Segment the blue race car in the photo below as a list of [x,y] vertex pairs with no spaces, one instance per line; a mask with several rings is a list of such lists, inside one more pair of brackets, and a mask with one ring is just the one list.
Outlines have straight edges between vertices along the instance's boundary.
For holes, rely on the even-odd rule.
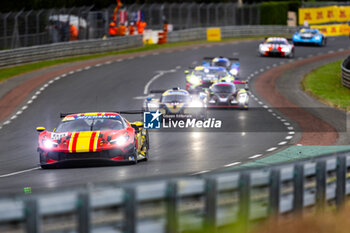
[[202,65],[205,66],[223,67],[232,75],[238,77],[239,73],[239,71],[240,63],[238,58],[228,58],[220,56],[218,57],[204,57],[203,60]]
[[317,29],[308,29],[304,28],[297,32],[293,35],[293,41],[294,45],[301,44],[314,44],[320,46],[325,46],[327,42],[327,40],[326,36]]

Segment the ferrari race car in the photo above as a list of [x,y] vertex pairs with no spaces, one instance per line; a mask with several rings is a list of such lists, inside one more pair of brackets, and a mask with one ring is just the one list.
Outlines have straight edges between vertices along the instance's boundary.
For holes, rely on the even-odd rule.
[[202,119],[206,118],[206,108],[204,99],[205,95],[195,95],[193,96],[187,91],[176,87],[168,90],[151,90],[150,93],[155,94],[161,94],[161,98],[156,98],[148,97],[145,103],[145,107],[146,111],[154,111],[159,110],[162,114],[164,119],[168,119],[191,118],[195,118]]
[[[38,150],[40,157],[40,164],[42,168],[53,168],[65,165],[70,166],[76,166],[86,165],[90,166],[107,164],[108,165],[124,162],[135,164],[140,160],[148,160],[148,151],[149,147],[148,132],[143,127],[142,122],[136,122],[130,123],[119,114],[135,114],[138,112],[122,112],[118,113],[108,112],[102,112],[98,113],[61,114],[62,121],[53,132],[48,131],[43,127],[38,127],[39,136],[38,143]],[[142,114],[141,110],[138,114]]]
[[220,56],[218,57],[204,57],[203,60],[202,65],[205,66],[209,66],[224,67],[230,74],[234,76],[238,76],[239,72],[240,63],[238,58],[227,58]]
[[237,107],[243,109],[248,109],[249,100],[249,96],[246,90],[242,88],[238,89],[234,83],[224,82],[218,82],[214,84],[207,90],[207,104],[208,108],[215,107],[213,108],[220,107],[218,108],[223,107],[225,108],[230,107]]
[[294,57],[294,45],[288,42],[288,40],[284,38],[280,37],[269,37],[271,38],[267,38],[264,42],[260,44],[258,50],[258,54],[261,56],[278,56],[291,58]]
[[327,42],[327,40],[326,36],[317,29],[301,29],[300,31],[295,33],[293,36],[293,42],[295,45],[300,44],[314,44],[320,46],[325,46]]
[[221,80],[224,80],[230,82],[232,82],[236,79],[223,67],[213,67],[197,66],[191,71],[187,70],[185,71],[186,77],[186,89],[190,92],[201,92],[205,89],[210,87],[212,84]]

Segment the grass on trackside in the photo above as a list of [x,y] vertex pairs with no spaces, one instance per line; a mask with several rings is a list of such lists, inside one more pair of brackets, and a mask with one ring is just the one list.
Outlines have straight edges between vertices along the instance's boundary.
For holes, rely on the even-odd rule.
[[350,109],[350,89],[349,89],[341,85],[341,63],[344,61],[342,60],[336,62],[328,64],[317,69],[308,74],[304,79],[302,83],[303,89],[310,94],[326,104],[340,108],[349,111]]
[[[208,42],[204,40],[202,41],[198,41],[178,42],[159,45],[146,45],[143,47],[132,49],[125,49],[127,50],[109,52],[90,55],[86,55],[71,57],[63,58],[52,60],[42,61],[21,65],[10,67],[0,69],[0,82],[12,77],[32,71],[56,65],[72,62],[78,61],[82,61],[106,56],[117,55],[131,53],[142,52],[146,51],[166,48],[175,47],[205,43],[218,43],[216,42]],[[254,37],[240,37],[234,38],[224,39],[220,42],[232,41],[246,39],[254,39],[265,38],[262,36],[258,36]]]

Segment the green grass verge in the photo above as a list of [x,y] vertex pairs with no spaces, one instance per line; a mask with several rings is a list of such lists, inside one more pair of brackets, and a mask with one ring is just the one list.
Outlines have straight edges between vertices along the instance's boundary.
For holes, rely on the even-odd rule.
[[[179,42],[160,45],[145,45],[144,47],[111,52],[88,55],[79,56],[63,58],[59,59],[51,60],[37,62],[5,68],[0,68],[0,82],[12,77],[28,72],[52,66],[71,62],[88,60],[91,59],[108,56],[115,55],[123,54],[140,52],[159,49],[184,46],[188,45],[204,43],[218,43],[216,42],[208,42],[204,40],[202,41],[197,41]],[[220,42],[231,41],[246,39],[252,39],[265,38],[262,36],[258,36],[254,37],[244,37],[224,39]]]
[[346,110],[350,110],[350,89],[349,89],[341,85],[341,66],[342,60],[334,62],[324,66],[320,67],[307,75],[304,79],[302,83],[303,89],[324,103],[333,106]]

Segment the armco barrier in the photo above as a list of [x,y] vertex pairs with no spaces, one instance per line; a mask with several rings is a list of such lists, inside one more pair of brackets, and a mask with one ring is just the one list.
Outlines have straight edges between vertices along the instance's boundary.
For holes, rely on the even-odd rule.
[[344,204],[346,197],[350,192],[350,181],[347,177],[347,172],[350,167],[350,151],[292,163],[276,165],[262,169],[236,170],[193,176],[171,177],[148,180],[133,181],[129,183],[96,185],[78,189],[63,190],[52,192],[27,195],[18,195],[0,198],[0,229],[6,233],[7,229],[30,232],[37,232],[49,230],[57,232],[135,232],[166,232],[175,233],[185,230],[202,229],[211,230],[205,232],[216,232],[217,227],[227,225],[239,221],[243,228],[251,221],[265,218],[271,215],[282,215],[293,211],[302,212],[305,207],[316,207],[315,211],[323,211],[326,205],[333,204],[339,208]]
[[111,38],[106,39],[88,40],[68,42],[59,43],[37,46],[27,47],[9,50],[0,51],[0,67],[21,64],[31,62],[46,60],[65,57],[72,56],[83,55],[106,52],[122,50],[124,49],[142,47],[143,45],[142,36],[138,35],[130,36]]
[[344,60],[341,66],[341,75],[342,85],[348,88],[350,88],[350,55],[348,58]]
[[[67,42],[46,45],[18,48],[20,49],[6,50],[0,51],[0,67],[9,66],[44,60],[73,56],[115,51],[131,48],[142,47],[143,45],[142,38],[139,34],[134,36],[128,36],[104,39],[86,40]],[[225,27],[221,27],[222,38],[226,38],[269,35],[289,35],[296,31],[296,27],[278,26],[227,26]],[[168,42],[192,41],[197,40],[206,40],[206,28],[196,28],[178,31],[175,31],[168,33]]]

